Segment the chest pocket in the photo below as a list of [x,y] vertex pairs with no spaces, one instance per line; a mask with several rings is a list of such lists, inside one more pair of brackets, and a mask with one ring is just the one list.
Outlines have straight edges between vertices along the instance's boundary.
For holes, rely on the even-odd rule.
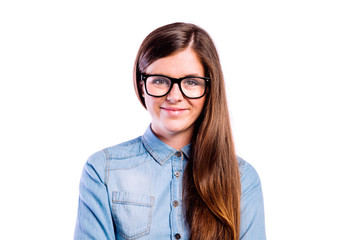
[[124,239],[130,240],[137,239],[141,237],[149,234],[152,218],[152,213],[154,198],[155,197],[146,195],[127,192],[118,192],[114,191],[112,201],[112,211],[117,233],[118,232]]

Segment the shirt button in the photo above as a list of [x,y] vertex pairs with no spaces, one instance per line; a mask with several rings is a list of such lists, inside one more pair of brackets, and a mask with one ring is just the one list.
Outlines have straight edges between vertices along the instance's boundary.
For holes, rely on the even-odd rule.
[[180,175],[180,171],[177,171],[173,174],[177,177],[181,176]]
[[174,235],[175,239],[180,239],[181,237],[182,236],[178,233],[177,233]]
[[179,151],[178,150],[175,154],[176,157],[181,157],[182,153]]
[[173,200],[173,206],[176,207],[180,204],[179,203],[176,199],[174,202]]

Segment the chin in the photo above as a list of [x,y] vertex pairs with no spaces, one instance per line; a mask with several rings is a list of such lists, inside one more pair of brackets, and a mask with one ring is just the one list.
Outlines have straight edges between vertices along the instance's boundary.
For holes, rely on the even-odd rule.
[[176,134],[180,133],[185,132],[190,129],[190,126],[183,125],[179,124],[172,124],[164,127],[166,128],[168,132],[175,134]]

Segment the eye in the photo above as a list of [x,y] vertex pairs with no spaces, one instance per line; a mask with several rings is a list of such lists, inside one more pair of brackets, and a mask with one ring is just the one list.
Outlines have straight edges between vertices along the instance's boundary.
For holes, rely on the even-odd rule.
[[198,79],[192,78],[188,78],[190,79],[185,79],[184,82],[185,85],[188,86],[196,86],[200,85],[200,83]]
[[151,84],[156,85],[161,85],[159,86],[167,85],[168,87],[169,83],[169,80],[167,78],[159,77],[155,77],[151,78]]
[[155,81],[154,79],[152,83],[155,84],[159,85],[166,84],[166,83],[165,79],[155,79]]
[[188,85],[193,85],[191,86],[195,85],[198,85],[197,81],[189,80],[190,81],[186,81],[185,84]]

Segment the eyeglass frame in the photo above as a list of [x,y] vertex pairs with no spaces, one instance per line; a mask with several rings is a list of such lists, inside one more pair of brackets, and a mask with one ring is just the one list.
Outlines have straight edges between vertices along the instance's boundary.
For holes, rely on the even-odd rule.
[[[149,96],[156,97],[163,97],[169,94],[174,84],[174,83],[178,84],[180,91],[182,94],[184,96],[189,99],[197,99],[201,98],[206,94],[207,90],[207,88],[210,82],[210,78],[208,77],[189,76],[184,77],[180,78],[174,78],[160,74],[153,74],[149,75],[147,74],[141,73],[141,80],[144,81],[145,88],[146,92]],[[159,96],[153,95],[148,92],[147,87],[146,81],[148,77],[154,77],[152,76],[157,76],[164,77],[170,80],[171,82],[171,84],[168,91],[163,95]],[[203,94],[199,97],[188,97],[183,91],[181,85],[181,81],[187,78],[197,78],[205,80],[205,89]]]

